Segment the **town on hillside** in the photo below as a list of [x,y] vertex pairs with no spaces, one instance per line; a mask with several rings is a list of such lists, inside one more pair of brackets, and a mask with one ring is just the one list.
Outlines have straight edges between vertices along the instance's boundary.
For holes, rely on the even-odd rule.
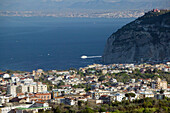
[[[128,103],[138,102],[145,99],[153,99],[154,101],[167,99],[169,103],[170,93],[170,62],[163,64],[126,64],[113,64],[107,65],[97,64],[89,65],[85,67],[77,69],[71,68],[68,70],[55,70],[43,71],[43,69],[38,69],[31,72],[19,71],[5,70],[7,71],[0,71],[0,113],[25,113],[48,112],[50,113],[55,110],[56,113],[61,112],[66,112],[70,111],[75,112],[89,112],[91,109],[95,112],[106,112],[127,109],[131,108],[124,108],[118,109],[114,106],[120,107],[119,103],[125,102],[125,105],[129,105]],[[143,102],[144,104],[144,108],[147,106],[149,110],[154,105]],[[161,108],[165,111],[169,109]],[[140,108],[134,108],[135,110]]]

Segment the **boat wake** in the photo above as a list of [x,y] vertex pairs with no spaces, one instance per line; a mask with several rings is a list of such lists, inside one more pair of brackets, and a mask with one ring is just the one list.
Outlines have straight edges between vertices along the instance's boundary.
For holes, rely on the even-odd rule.
[[103,56],[86,56],[84,55],[80,57],[83,59],[92,58],[98,58]]

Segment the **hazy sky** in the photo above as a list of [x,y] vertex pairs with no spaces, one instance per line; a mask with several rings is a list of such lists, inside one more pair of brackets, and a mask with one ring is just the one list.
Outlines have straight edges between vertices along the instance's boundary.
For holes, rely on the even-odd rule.
[[59,10],[72,9],[77,10],[84,9],[82,10],[89,9],[97,10],[99,9],[106,10],[110,9],[117,10],[127,10],[133,9],[131,10],[138,9],[143,9],[162,8],[170,8],[170,0],[0,0],[0,10],[6,11],[7,10],[18,11],[33,10],[37,10],[39,11],[43,10],[52,11]]

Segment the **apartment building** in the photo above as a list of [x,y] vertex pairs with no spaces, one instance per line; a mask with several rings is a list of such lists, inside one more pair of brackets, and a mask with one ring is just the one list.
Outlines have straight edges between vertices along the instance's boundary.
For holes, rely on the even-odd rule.
[[14,97],[16,97],[18,93],[35,93],[39,92],[37,93],[42,92],[47,92],[47,85],[45,85],[39,82],[38,83],[34,82],[30,84],[19,83],[15,84],[11,84],[7,86],[7,94],[10,94]]

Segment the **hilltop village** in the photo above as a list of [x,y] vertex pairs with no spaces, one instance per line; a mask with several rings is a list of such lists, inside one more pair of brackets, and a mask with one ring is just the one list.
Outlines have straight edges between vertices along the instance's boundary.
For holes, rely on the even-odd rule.
[[[170,97],[170,61],[165,64],[141,64],[137,65],[133,64],[116,64],[106,65],[98,64],[88,65],[87,67],[76,69],[72,68],[72,69],[62,71],[56,70],[43,71],[42,69],[33,70],[32,72],[16,71],[8,70],[0,72],[0,113],[10,113],[8,112],[22,113],[29,112],[29,113],[54,111],[59,112],[67,112],[66,109],[73,112],[87,112],[93,108],[93,106],[97,106],[98,111],[115,111],[114,107],[115,103],[125,101],[132,102],[146,98],[150,98],[158,100],[169,99]],[[112,105],[112,110],[104,106],[108,106]],[[92,108],[80,108],[83,106],[89,106]],[[63,111],[59,110],[64,106]],[[87,111],[81,111],[81,109],[85,109]],[[72,109],[76,106],[80,106],[74,109]]]

